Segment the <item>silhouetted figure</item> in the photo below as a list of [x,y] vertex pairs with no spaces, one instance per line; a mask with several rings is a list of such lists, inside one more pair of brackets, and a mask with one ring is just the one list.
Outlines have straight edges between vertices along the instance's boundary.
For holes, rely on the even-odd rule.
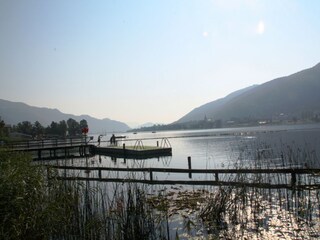
[[115,145],[116,143],[116,139],[114,134],[113,134],[110,139],[110,143],[111,145]]
[[101,135],[99,135],[98,138],[98,146],[100,146],[101,139]]

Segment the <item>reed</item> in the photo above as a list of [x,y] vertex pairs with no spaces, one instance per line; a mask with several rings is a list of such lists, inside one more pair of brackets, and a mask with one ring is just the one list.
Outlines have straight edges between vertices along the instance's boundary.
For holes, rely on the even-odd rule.
[[[292,189],[264,189],[255,187],[237,186],[239,187],[222,186],[213,188],[198,216],[202,219],[212,237],[217,238],[239,239],[240,238],[256,238],[260,239],[279,238],[311,239],[320,237],[319,233],[320,227],[319,195],[320,193],[319,189],[300,189],[293,186]],[[308,152],[299,148],[294,148],[290,146],[283,147],[277,151],[271,147],[262,144],[254,151],[250,151],[251,147],[245,147],[239,151],[239,157],[234,164],[237,168],[246,168],[250,166],[257,168],[267,168],[272,169],[292,166],[307,167],[314,166],[318,161],[314,151]],[[287,176],[283,174],[257,175],[253,176],[241,174],[229,176],[229,180],[245,182],[251,182],[259,184],[263,182],[270,182],[282,184],[290,184],[291,176]],[[318,178],[309,174],[297,179],[298,183],[319,184]],[[248,165],[247,159],[251,159]]]
[[29,155],[12,153],[0,151],[0,239],[158,239],[167,234],[162,229],[163,220],[156,217],[155,212],[147,202],[146,195],[147,190],[145,186],[135,184],[114,184],[98,183],[94,186],[88,182],[62,181],[55,179],[60,173],[56,170],[33,164]]

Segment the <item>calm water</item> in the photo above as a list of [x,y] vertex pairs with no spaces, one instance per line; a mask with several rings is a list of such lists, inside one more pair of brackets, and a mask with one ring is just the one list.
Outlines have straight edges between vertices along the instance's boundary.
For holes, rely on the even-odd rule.
[[[278,167],[302,165],[308,167],[320,167],[318,156],[320,156],[320,124],[306,125],[266,126],[242,128],[187,131],[173,131],[152,133],[150,132],[126,133],[116,134],[126,136],[125,141],[119,141],[120,146],[124,143],[128,146],[136,144],[137,140],[141,139],[144,145],[156,146],[158,141],[161,145],[161,139],[168,138],[172,148],[172,156],[140,160],[119,158],[115,159],[107,156],[97,156],[87,159],[76,159],[64,160],[62,164],[72,165],[114,167],[134,168],[135,167],[157,167],[180,168],[187,168],[188,164],[187,159],[189,155],[192,159],[192,168],[232,168],[236,166],[243,165],[247,167],[253,167],[253,160],[259,158],[261,163],[273,167]],[[186,174],[158,174],[155,178],[162,179],[186,179]],[[101,146],[107,146],[111,134],[102,137]],[[117,177],[129,177],[128,174],[116,173]],[[199,179],[204,176],[193,175],[193,179]],[[94,135],[94,141],[96,141],[98,135]],[[143,174],[134,177],[145,177]],[[113,174],[109,172],[104,174]]]
[[[320,167],[319,159],[320,153],[320,124],[314,125],[276,126],[227,129],[220,129],[196,131],[184,131],[148,133],[122,133],[116,135],[126,135],[126,140],[118,144],[134,145],[141,138],[144,145],[156,146],[158,140],[160,144],[162,139],[167,137],[172,147],[172,156],[142,160],[117,158],[113,159],[107,156],[96,156],[88,158],[80,158],[52,161],[52,164],[86,166],[119,167],[123,168],[150,167],[187,168],[188,164],[187,159],[189,155],[192,159],[192,168],[233,168],[243,164],[246,168],[259,166],[276,167],[300,166],[307,167]],[[255,211],[240,213],[237,221],[245,223],[238,229],[230,222],[224,222],[227,227],[223,228],[225,232],[232,231],[232,236],[251,233],[260,236],[260,229],[267,229],[267,237],[263,239],[278,239],[278,231],[283,232],[295,239],[309,239],[312,233],[318,234],[319,204],[319,190],[303,190],[293,191],[289,189],[258,189],[240,188],[245,190],[245,199],[228,200],[236,206],[243,206],[234,211],[230,210],[230,214],[248,208],[254,209],[258,206],[260,216],[255,216]],[[174,214],[168,219],[170,239],[175,239],[177,233],[181,239],[189,239],[189,236],[197,236],[199,231],[204,237],[209,234],[205,225],[197,220],[195,213],[190,213],[191,208],[181,210],[183,216],[187,216],[196,224],[187,235],[183,217],[178,214]],[[124,199],[120,189],[130,186],[122,183],[92,181],[84,181],[86,189],[100,189],[104,200]],[[179,193],[200,188],[208,189],[212,192],[218,188],[206,188],[206,186],[183,186],[141,185],[146,192],[155,194],[164,191],[177,197]],[[149,179],[149,173],[132,173],[112,171],[103,171],[102,178],[124,178]],[[189,179],[187,174],[154,173],[153,178],[159,180],[184,180]],[[98,171],[67,171],[61,170],[65,176],[73,175],[98,178]],[[283,183],[290,183],[291,178],[284,178],[277,175],[275,180],[272,176],[265,181],[274,184],[274,180]],[[199,175],[193,174],[191,180],[210,180],[215,178],[206,174]],[[103,136],[101,145],[106,146],[111,135]],[[312,184],[320,184],[318,178],[314,178]],[[101,196],[96,194],[95,198],[100,200]],[[234,193],[237,193],[237,188],[233,188]],[[95,141],[99,135],[94,135]],[[259,203],[257,206],[251,203]],[[102,210],[98,206],[98,211]],[[312,227],[308,227],[309,222]]]

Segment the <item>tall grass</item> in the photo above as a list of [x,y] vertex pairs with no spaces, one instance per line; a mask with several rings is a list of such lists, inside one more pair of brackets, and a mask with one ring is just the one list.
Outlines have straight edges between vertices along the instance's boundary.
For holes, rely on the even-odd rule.
[[70,189],[63,189],[63,184],[57,182],[49,188],[44,177],[46,173],[42,167],[32,165],[30,157],[24,154],[12,153],[0,150],[0,235],[2,239],[45,239],[52,235],[56,234],[59,230],[68,220],[69,215],[68,210],[72,208],[73,196]]
[[111,184],[99,183],[94,187],[89,182],[63,181],[57,180],[58,172],[32,163],[30,157],[24,154],[10,153],[6,151],[0,151],[0,239],[163,239],[166,234],[162,229],[163,220],[156,218],[155,213],[151,206],[147,203],[145,187],[137,184]]
[[[259,184],[264,183],[285,184],[290,186],[291,182],[291,175],[279,174],[258,174],[254,176],[247,174],[237,174],[239,175],[225,176],[230,181],[255,183],[258,187],[247,187],[246,185],[234,187],[228,186],[223,186],[217,187],[212,190],[213,194],[208,197],[199,214],[199,218],[203,220],[213,237],[219,238],[236,239],[248,238],[263,239],[312,239],[319,238],[320,224],[320,202],[319,200],[320,192],[319,188],[301,188],[294,185],[292,187],[275,189],[269,188],[260,188]],[[262,145],[253,151],[249,146],[240,151],[238,160],[233,165],[240,169],[249,167],[273,169],[287,167],[307,167],[314,166],[317,161],[315,151],[307,152],[299,148],[294,148],[287,146],[276,151],[269,146]],[[310,174],[298,176],[297,184],[319,184],[319,177]],[[245,161],[250,157],[251,161]]]

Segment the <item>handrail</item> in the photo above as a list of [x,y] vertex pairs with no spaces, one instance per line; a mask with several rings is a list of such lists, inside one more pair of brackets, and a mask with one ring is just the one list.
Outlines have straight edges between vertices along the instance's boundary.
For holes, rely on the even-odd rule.
[[114,171],[137,172],[145,172],[149,171],[158,172],[186,173],[192,172],[193,173],[216,173],[229,174],[246,173],[259,174],[257,173],[273,174],[277,173],[290,174],[315,174],[320,177],[320,168],[315,169],[297,168],[292,168],[260,169],[194,169],[172,168],[125,168],[103,167],[96,167],[74,166],[67,166],[47,165],[44,166],[58,169],[75,170],[88,170],[92,171],[96,170],[107,171]]
[[142,140],[137,140],[134,146],[134,148],[135,150],[140,149],[144,149],[144,146]]
[[7,147],[15,149],[23,149],[40,148],[51,147],[68,146],[72,146],[82,144],[86,144],[87,142],[85,137],[80,137],[82,138],[69,138],[59,139],[55,138],[51,139],[45,139],[35,140],[21,141],[13,142],[6,145]]
[[161,149],[162,148],[170,147],[171,149],[171,144],[168,139],[169,138],[162,138],[160,145]]

